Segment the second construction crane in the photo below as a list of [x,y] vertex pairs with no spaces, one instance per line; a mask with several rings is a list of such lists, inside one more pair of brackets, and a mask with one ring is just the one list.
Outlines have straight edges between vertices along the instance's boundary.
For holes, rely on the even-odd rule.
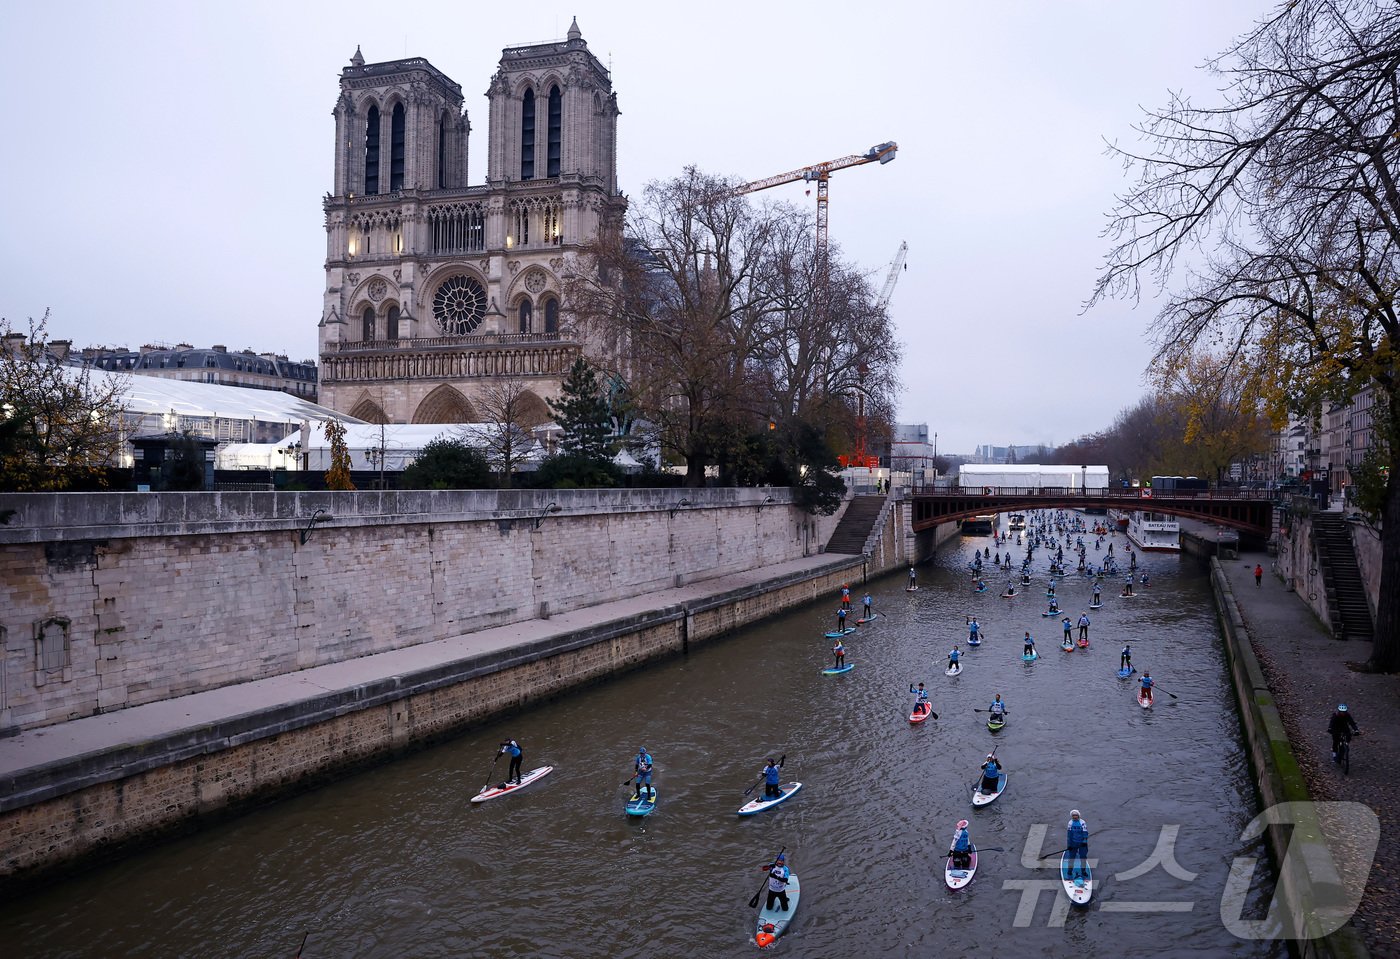
[[749,182],[737,188],[735,192],[742,195],[797,181],[817,182],[817,227],[816,250],[820,263],[825,265],[828,240],[827,209],[829,176],[833,171],[874,162],[885,164],[895,159],[898,147],[896,142],[890,141],[872,146],[863,154],[852,155],[812,165],[785,173]]

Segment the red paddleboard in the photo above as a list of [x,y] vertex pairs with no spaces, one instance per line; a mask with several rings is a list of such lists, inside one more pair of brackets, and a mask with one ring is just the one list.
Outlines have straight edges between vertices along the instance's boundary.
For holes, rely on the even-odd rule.
[[909,717],[909,722],[912,724],[922,723],[932,715],[934,715],[930,704],[926,702],[915,706]]

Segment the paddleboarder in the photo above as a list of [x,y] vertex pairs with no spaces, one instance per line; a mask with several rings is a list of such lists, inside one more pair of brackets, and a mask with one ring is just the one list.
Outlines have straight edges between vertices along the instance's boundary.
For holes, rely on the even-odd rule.
[[643,744],[639,749],[634,763],[636,778],[637,793],[635,798],[642,798],[644,790],[649,793],[651,799],[655,800],[655,790],[652,783],[653,760]]
[[1132,579],[1130,575],[1125,581],[1124,588],[1122,596],[1129,597],[1134,595]]
[[843,610],[849,610],[850,606],[850,590],[848,584],[843,584],[841,591],[841,605]]
[[931,710],[931,704],[924,682],[919,682],[916,687],[911,684],[910,693],[916,695],[916,700],[914,704],[912,712],[916,713],[925,710]]
[[1081,616],[1078,621],[1079,635],[1080,640],[1088,640],[1088,632],[1090,624],[1090,620],[1087,616],[1087,611],[1081,611]]
[[964,870],[969,869],[971,858],[971,843],[967,820],[961,820],[958,825],[958,830],[950,851],[953,868]]
[[1254,577],[1256,580],[1256,586],[1257,588],[1262,586],[1263,569],[1261,564],[1256,564],[1254,571]]
[[1096,606],[1101,604],[1101,589],[1100,584],[1096,582],[1093,588],[1093,592],[1091,604]]
[[846,624],[847,610],[844,606],[837,609],[837,623],[836,632],[840,633],[844,633]]
[[1062,623],[1064,638],[1065,642],[1072,642],[1072,633],[1073,625],[1069,617],[1064,617]]
[[789,902],[786,891],[791,874],[786,864],[785,854],[780,853],[769,867],[768,889],[765,910],[772,910],[776,901],[780,903],[782,911],[789,911]]
[[1339,749],[1342,739],[1361,733],[1351,712],[1345,703],[1340,703],[1330,719],[1328,729],[1332,739],[1332,758],[1334,762],[1338,759]]
[[1120,655],[1120,669],[1132,669],[1130,644],[1125,643]]
[[772,757],[769,757],[762,773],[765,784],[764,798],[781,798],[780,784],[781,776],[781,768]]
[[980,627],[975,617],[969,619],[967,624],[969,631],[969,642],[974,644],[980,639],[979,635]]
[[999,721],[1004,720],[1006,710],[1005,705],[1000,694],[996,694],[994,701],[989,706],[988,711],[992,719]]
[[961,657],[960,651],[957,647],[953,647],[950,651],[948,662],[948,668],[952,669],[959,666],[960,655]]
[[908,585],[907,589],[913,589],[917,588],[916,573],[915,567],[911,565],[909,569]]
[[[1068,863],[1069,873],[1071,877],[1084,875],[1088,865],[1087,860],[1087,844],[1089,836],[1089,830],[1086,821],[1082,819],[1079,810],[1073,809],[1067,827],[1066,851],[1069,855]],[[1076,873],[1075,866],[1076,861],[1082,865]]]
[[516,740],[511,739],[501,743],[497,756],[510,754],[509,772],[506,781],[508,785],[513,781],[515,785],[520,785],[521,767],[523,756],[523,750]]
[[980,785],[980,791],[985,794],[996,793],[999,783],[1002,767],[994,754],[989,753],[982,767],[982,779]]
[[867,592],[863,597],[864,619],[869,620],[873,617],[873,600],[871,595]]
[[1025,634],[1023,640],[1024,646],[1023,655],[1031,655],[1035,653],[1035,648],[1034,641],[1028,631]]
[[833,653],[835,660],[835,668],[839,669],[844,666],[845,648],[843,642],[838,638],[833,647]]
[[1153,703],[1153,690],[1154,682],[1151,677],[1149,672],[1144,672],[1140,680],[1141,690],[1141,695],[1149,704]]

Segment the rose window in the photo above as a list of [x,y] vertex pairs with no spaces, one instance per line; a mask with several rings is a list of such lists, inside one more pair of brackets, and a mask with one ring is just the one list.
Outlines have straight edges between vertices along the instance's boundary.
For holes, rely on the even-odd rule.
[[438,289],[433,299],[433,313],[440,331],[445,335],[465,335],[475,330],[483,318],[486,307],[486,297],[484,289],[475,279],[467,276],[454,276],[445,281]]

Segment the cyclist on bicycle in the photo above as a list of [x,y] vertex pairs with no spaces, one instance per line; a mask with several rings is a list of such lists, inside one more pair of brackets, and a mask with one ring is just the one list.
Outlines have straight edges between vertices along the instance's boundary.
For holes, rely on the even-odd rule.
[[1349,740],[1353,734],[1358,734],[1360,730],[1346,704],[1342,703],[1337,706],[1329,721],[1328,730],[1332,738],[1332,758],[1334,762],[1338,760],[1339,749],[1343,740]]

